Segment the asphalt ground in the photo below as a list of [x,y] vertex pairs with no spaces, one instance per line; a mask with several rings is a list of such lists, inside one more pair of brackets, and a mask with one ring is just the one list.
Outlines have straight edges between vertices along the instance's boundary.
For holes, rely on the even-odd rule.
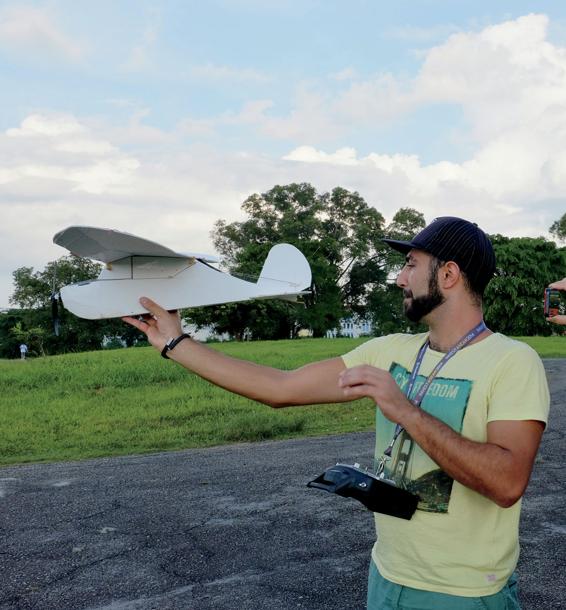
[[[372,515],[356,502],[305,487],[308,481],[337,461],[371,463],[373,434],[365,433],[330,437],[250,444],[131,457],[0,468],[0,609],[73,610],[139,610],[160,609],[220,610],[363,609],[365,604],[367,568],[374,535]],[[566,360],[546,360],[545,364],[552,393],[551,418],[524,501],[521,533],[522,553],[518,569],[524,610],[566,609],[566,495],[563,475],[566,421]]]

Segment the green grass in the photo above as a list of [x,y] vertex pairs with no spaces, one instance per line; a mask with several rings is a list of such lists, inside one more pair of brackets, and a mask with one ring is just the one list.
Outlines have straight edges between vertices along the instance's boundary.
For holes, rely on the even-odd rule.
[[[371,429],[374,419],[374,406],[367,400],[344,404],[274,410],[217,388],[161,357],[152,347],[63,355],[23,361],[0,361],[0,464],[68,460],[208,446],[234,442],[341,433]],[[230,355],[281,368],[294,368],[310,362],[339,355],[362,343],[364,339],[306,339],[289,341],[218,344],[215,348]],[[524,339],[544,357],[566,357],[566,339],[561,337]]]
[[[345,432],[370,428],[373,420],[373,407],[369,401],[347,404],[274,410],[211,385],[171,362],[164,360],[153,348],[138,348],[64,355],[21,361],[0,361],[0,464],[79,459],[217,445],[225,443]],[[312,361],[339,355],[359,344],[362,340],[308,340],[219,344],[214,347],[231,355],[282,368],[294,368]]]
[[515,337],[515,339],[525,342],[538,352],[541,358],[566,358],[566,336],[552,336],[550,337]]

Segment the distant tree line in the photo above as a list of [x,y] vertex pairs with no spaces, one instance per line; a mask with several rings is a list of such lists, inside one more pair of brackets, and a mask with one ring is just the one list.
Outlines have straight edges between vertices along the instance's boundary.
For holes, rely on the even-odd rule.
[[[241,204],[246,220],[230,223],[218,219],[211,234],[215,248],[221,254],[225,271],[248,279],[257,278],[270,248],[280,242],[293,244],[303,252],[312,267],[313,281],[310,293],[298,304],[274,299],[199,308],[182,311],[183,319],[200,327],[210,326],[216,334],[227,333],[237,339],[268,339],[295,338],[303,328],[319,337],[338,327],[341,319],[355,316],[370,320],[377,335],[418,330],[402,314],[402,294],[395,284],[395,278],[404,262],[403,257],[382,243],[382,238],[409,239],[426,225],[424,217],[417,209],[401,207],[388,225],[380,212],[357,193],[338,187],[329,192],[320,193],[309,183],[294,183],[275,187],[264,193],[251,195]],[[99,349],[104,345],[133,345],[144,343],[144,336],[119,320],[88,321],[80,319],[60,308],[59,335],[53,333],[53,295],[64,285],[98,277],[101,265],[70,255],[51,262],[41,272],[25,266],[13,272],[15,290],[10,300],[17,308],[0,315],[0,357],[17,357],[19,343],[25,341],[36,354]],[[558,243],[541,238],[510,238],[499,235],[491,235],[497,258],[497,273],[487,289],[484,304],[486,321],[493,330],[512,335],[549,335],[554,331],[542,316],[542,290],[549,283],[566,273],[566,248],[557,244],[566,241],[566,218],[565,214],[549,228]]]

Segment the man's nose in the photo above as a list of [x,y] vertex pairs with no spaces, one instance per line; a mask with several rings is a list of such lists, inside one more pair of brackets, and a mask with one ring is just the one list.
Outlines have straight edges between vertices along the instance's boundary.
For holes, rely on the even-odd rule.
[[404,272],[404,268],[398,275],[396,279],[396,285],[401,288],[403,288],[407,286],[406,278],[406,274]]

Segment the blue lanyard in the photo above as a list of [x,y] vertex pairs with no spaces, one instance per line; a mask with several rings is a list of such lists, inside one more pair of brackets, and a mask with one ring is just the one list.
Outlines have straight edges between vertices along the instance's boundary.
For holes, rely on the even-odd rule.
[[[414,367],[409,379],[406,395],[415,406],[419,407],[430,386],[440,371],[444,366],[456,353],[467,345],[488,328],[483,320],[479,324],[465,335],[446,353],[438,364],[434,368],[412,399],[411,396],[419,371],[425,355],[426,351],[430,344],[428,339],[421,347],[418,353]],[[400,424],[396,424],[395,430],[391,442],[384,452],[384,456],[390,457],[395,443],[403,428]],[[381,470],[383,470],[384,463],[382,459]]]
[[439,372],[444,366],[456,353],[467,345],[487,329],[484,320],[465,335],[446,353],[438,364],[434,368],[413,398],[410,397],[414,386],[423,360],[427,349],[431,343],[427,340],[421,347],[417,356],[416,362],[410,377],[407,390],[406,395],[416,406],[420,405],[430,386]]

